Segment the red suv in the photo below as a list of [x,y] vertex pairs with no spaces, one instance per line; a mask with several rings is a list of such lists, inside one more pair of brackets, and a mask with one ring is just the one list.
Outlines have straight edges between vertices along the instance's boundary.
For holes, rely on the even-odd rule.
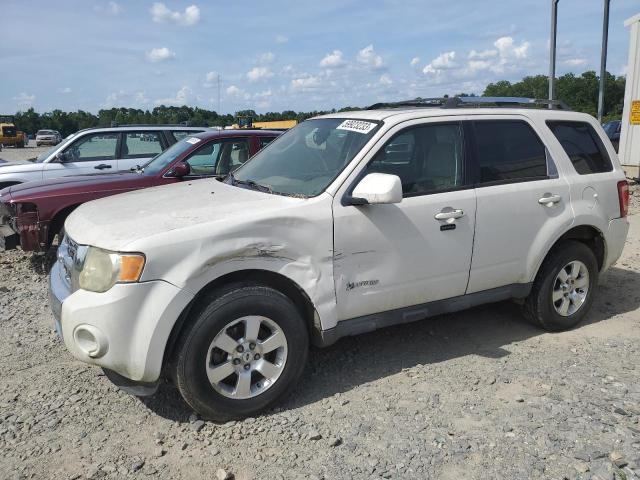
[[223,130],[196,134],[185,138],[144,164],[131,171],[112,174],[88,175],[61,178],[48,181],[30,182],[13,186],[0,190],[0,248],[11,249],[19,245],[26,251],[46,251],[62,228],[66,218],[77,206],[88,201],[133,190],[207,177],[224,177],[241,165],[282,132],[271,130]]

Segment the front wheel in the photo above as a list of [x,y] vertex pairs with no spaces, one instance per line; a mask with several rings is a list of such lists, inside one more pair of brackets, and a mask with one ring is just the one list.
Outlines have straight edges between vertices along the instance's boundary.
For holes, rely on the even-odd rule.
[[205,418],[220,421],[252,416],[270,406],[291,390],[304,369],[308,351],[309,333],[300,312],[289,298],[278,291],[266,286],[235,284],[213,294],[191,313],[190,326],[182,335],[178,343],[175,364],[176,383],[181,394],[187,403]]
[[583,243],[575,241],[567,241],[552,250],[544,261],[535,281],[531,292],[525,301],[523,310],[526,318],[532,322],[550,331],[566,330],[578,324],[588,312],[593,302],[599,270],[597,260],[592,250]]

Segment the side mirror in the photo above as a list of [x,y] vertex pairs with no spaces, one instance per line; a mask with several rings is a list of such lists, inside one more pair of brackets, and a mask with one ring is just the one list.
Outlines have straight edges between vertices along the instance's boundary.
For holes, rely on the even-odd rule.
[[401,202],[403,194],[401,181],[399,177],[395,175],[380,173],[372,173],[365,176],[357,185],[353,191],[350,203],[353,205],[364,204],[392,204]]
[[178,178],[182,178],[189,175],[191,170],[189,164],[184,162],[179,163],[173,167],[172,172],[172,176]]
[[63,163],[67,163],[71,161],[72,159],[69,151],[64,151],[56,154],[56,158],[58,162]]

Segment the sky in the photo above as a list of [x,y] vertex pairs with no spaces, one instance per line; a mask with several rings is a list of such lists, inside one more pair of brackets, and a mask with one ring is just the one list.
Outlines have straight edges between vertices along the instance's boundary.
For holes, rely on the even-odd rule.
[[[0,113],[9,114],[32,107],[39,112],[80,109],[95,112],[103,108],[124,107],[151,109],[158,105],[190,105],[227,113],[250,108],[259,112],[288,110],[305,111],[367,105],[377,102],[436,96],[463,92],[481,94],[488,83],[504,79],[517,82],[522,76],[548,73],[550,0],[324,0],[320,1],[244,0],[167,0],[160,2],[141,0],[0,0],[2,44],[0,55]],[[603,1],[599,0],[559,0],[557,73],[599,71]],[[622,22],[640,11],[640,0],[611,0],[608,70],[617,75],[623,75],[628,58],[629,31]]]

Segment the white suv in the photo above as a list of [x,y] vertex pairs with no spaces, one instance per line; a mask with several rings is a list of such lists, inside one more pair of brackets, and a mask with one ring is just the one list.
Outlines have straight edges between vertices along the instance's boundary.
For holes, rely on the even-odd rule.
[[[5,163],[0,166],[0,190],[6,187],[32,181],[40,181],[58,177],[127,171],[146,162],[186,136],[207,130],[205,127],[189,127],[181,125],[123,125],[112,127],[98,127],[81,130],[69,136],[62,142],[52,140],[53,147],[37,157],[34,162],[16,163]],[[39,146],[43,141],[37,140]]]
[[627,233],[628,186],[612,146],[597,121],[586,114],[532,107],[534,102],[505,108],[513,99],[452,99],[440,102],[406,102],[363,111],[331,114],[306,121],[280,137],[222,182],[206,179],[143,190],[86,203],[69,216],[65,225],[66,234],[50,279],[51,302],[58,331],[71,353],[79,360],[103,367],[112,381],[136,394],[152,394],[161,378],[173,381],[191,407],[207,418],[219,420],[252,415],[273,404],[294,386],[304,367],[309,344],[328,345],[342,337],[491,302],[516,298],[528,319],[548,330],[568,329],[585,317],[592,303],[599,277],[620,257]]

